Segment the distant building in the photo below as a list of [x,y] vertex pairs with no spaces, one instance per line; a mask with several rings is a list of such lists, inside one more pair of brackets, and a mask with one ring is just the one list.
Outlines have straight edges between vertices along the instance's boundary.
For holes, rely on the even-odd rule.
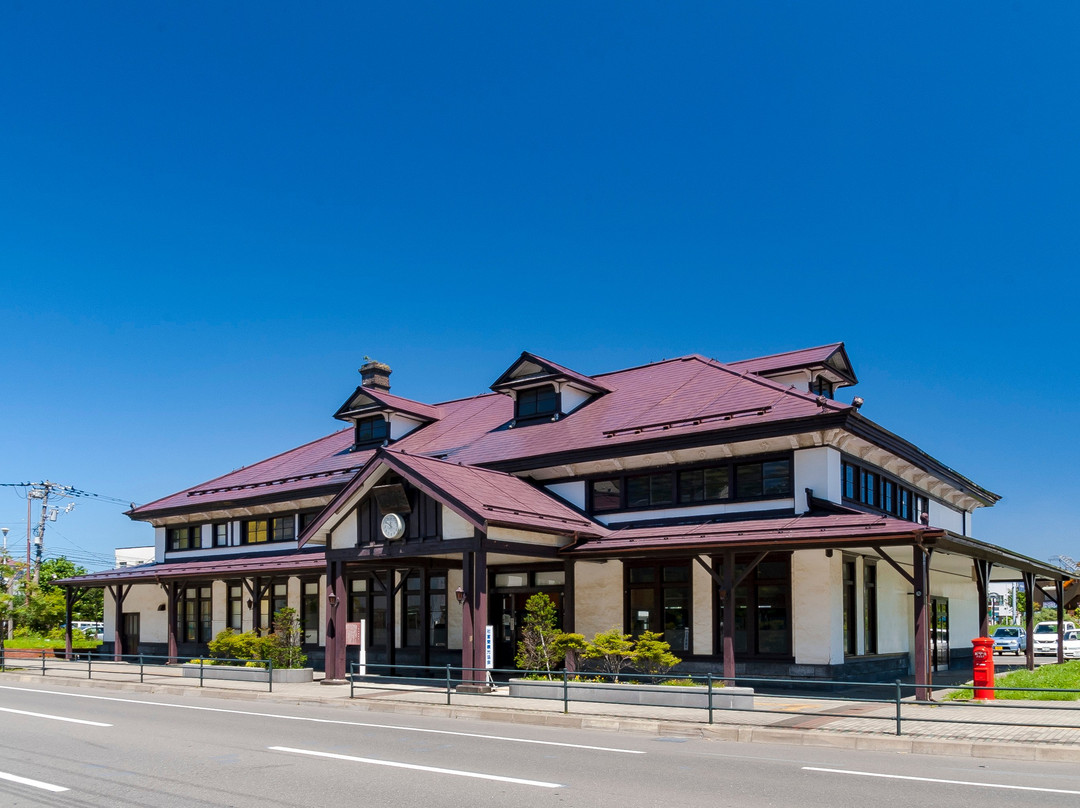
[[134,509],[128,515],[155,527],[154,563],[68,580],[66,586],[106,587],[107,646],[119,652],[198,656],[222,628],[266,630],[279,607],[294,607],[302,621],[309,659],[340,679],[357,650],[344,644],[345,623],[365,620],[368,663],[484,668],[486,627],[492,627],[495,667],[512,667],[528,596],[543,591],[556,603],[563,628],[588,635],[617,627],[629,633],[660,632],[687,670],[833,679],[889,679],[913,671],[926,684],[933,670],[971,663],[971,638],[985,632],[991,581],[1062,582],[1063,570],[973,538],[972,514],[1000,498],[861,413],[860,405],[836,401],[834,391],[858,381],[843,344],[836,344],[725,364],[696,354],[591,377],[525,352],[480,395],[430,405],[390,394],[390,368],[374,361],[361,368],[362,382],[334,413],[348,428]]
[[154,562],[155,558],[155,548],[152,546],[121,548],[115,549],[115,567],[120,568],[145,564]]

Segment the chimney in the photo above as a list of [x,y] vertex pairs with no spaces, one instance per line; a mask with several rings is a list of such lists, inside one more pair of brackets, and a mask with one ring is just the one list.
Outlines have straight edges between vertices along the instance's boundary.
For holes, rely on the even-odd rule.
[[389,377],[392,371],[388,365],[377,361],[368,361],[358,369],[362,377],[361,386],[378,390],[389,392],[390,388]]

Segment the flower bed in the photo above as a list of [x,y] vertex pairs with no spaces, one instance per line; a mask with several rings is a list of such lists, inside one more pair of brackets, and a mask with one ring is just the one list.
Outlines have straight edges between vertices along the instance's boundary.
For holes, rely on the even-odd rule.
[[[707,686],[685,686],[647,685],[606,682],[578,682],[572,681],[567,683],[570,700],[648,706],[687,707],[707,709],[709,694]],[[510,697],[563,699],[563,681],[510,679]],[[716,709],[754,709],[754,692],[752,688],[738,687],[714,687],[712,691],[712,706]]]
[[[202,678],[207,679],[259,682],[267,682],[267,672],[266,668],[256,667],[219,665],[204,665],[185,663],[181,666],[183,676],[198,678],[202,668]],[[313,668],[288,669],[284,668],[274,668],[271,679],[275,683],[288,683],[309,682],[313,681]]]

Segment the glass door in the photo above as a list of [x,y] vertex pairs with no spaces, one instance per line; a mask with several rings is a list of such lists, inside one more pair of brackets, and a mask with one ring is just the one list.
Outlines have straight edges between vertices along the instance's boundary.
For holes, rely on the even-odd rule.
[[949,627],[948,598],[932,597],[930,601],[930,618],[931,622],[930,643],[931,669],[937,671],[949,670],[950,662]]

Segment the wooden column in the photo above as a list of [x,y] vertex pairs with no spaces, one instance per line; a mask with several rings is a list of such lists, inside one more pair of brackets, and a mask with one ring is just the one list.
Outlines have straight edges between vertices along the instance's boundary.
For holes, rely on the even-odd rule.
[[913,546],[914,608],[914,655],[916,698],[920,700],[928,700],[930,696],[930,685],[931,681],[929,651],[928,599],[928,556],[921,546]]
[[563,631],[570,633],[575,632],[575,574],[576,562],[572,559],[567,559],[564,563],[563,619],[562,624]]
[[462,681],[470,682],[474,680],[473,672],[467,669],[474,667],[473,663],[474,657],[474,609],[473,600],[474,594],[475,552],[464,552],[462,568],[462,588],[465,593],[462,618],[462,659],[461,663],[463,670]]
[[735,600],[734,596],[735,584],[734,578],[735,566],[735,554],[733,550],[725,550],[723,556],[723,581],[720,592],[721,601],[723,606],[722,643],[723,673],[725,680],[731,684],[734,684],[736,670],[734,648],[735,620]]
[[[327,561],[326,582],[328,603],[327,611],[325,655],[325,671],[324,682],[344,682],[347,678],[347,665],[345,635],[346,607],[346,595],[344,579],[344,561]],[[336,599],[336,603],[331,604],[331,593]]]
[[1026,657],[1028,670],[1034,670],[1034,653],[1033,642],[1034,620],[1034,603],[1035,577],[1034,573],[1022,572],[1025,591],[1025,628],[1027,636],[1027,648]]
[[125,651],[123,636],[123,603],[131,586],[125,587],[120,583],[113,587],[107,587],[114,600],[114,661],[122,661],[122,657]]
[[166,598],[167,632],[167,648],[168,664],[175,664],[178,660],[178,606],[179,594],[183,589],[177,581],[161,583],[165,592]]
[[[65,626],[65,646],[66,658],[70,660],[72,657],[73,649],[72,622],[74,602],[75,600],[71,587],[64,587],[65,603],[65,615],[66,619]],[[0,643],[2,643],[4,638],[0,636]]]
[[1055,583],[1055,599],[1057,606],[1057,633],[1058,637],[1057,648],[1057,661],[1060,665],[1064,663],[1064,617],[1065,609],[1063,596],[1064,582],[1058,579]]
[[975,576],[977,587],[977,595],[980,606],[979,637],[985,637],[989,635],[989,618],[987,604],[989,592],[988,587],[992,563],[984,560],[974,559]]
[[488,577],[486,551],[482,549],[474,554],[475,568],[473,586],[474,593],[470,592],[473,610],[473,628],[474,634],[472,667],[478,669],[475,674],[475,682],[487,682],[487,674],[485,669],[486,659],[486,628],[488,620]]

